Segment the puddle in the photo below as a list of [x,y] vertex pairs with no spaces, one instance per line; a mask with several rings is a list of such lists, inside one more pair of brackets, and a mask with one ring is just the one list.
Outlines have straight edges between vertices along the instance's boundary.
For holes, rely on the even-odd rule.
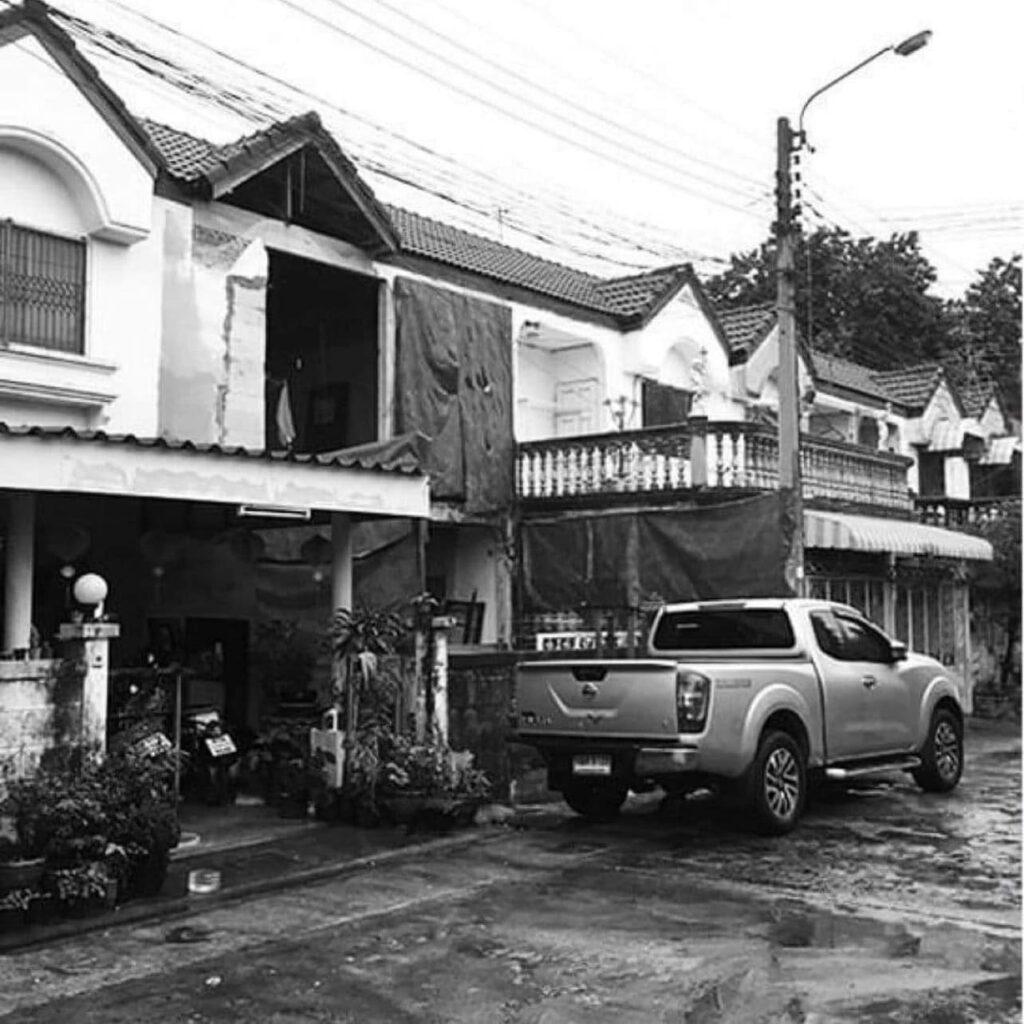
[[998,939],[980,932],[948,927],[909,927],[903,924],[810,908],[805,905],[784,903],[773,906],[767,913],[767,938],[783,948],[855,949],[894,959],[919,959],[951,969],[1009,972],[1020,976],[1021,944],[1018,939]]

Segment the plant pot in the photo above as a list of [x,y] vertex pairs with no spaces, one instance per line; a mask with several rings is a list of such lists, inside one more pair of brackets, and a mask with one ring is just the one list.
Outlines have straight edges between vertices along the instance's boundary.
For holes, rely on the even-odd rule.
[[27,913],[27,923],[31,926],[46,925],[52,923],[59,916],[60,908],[57,898],[51,894],[44,893],[32,898]]
[[121,894],[123,898],[139,897],[152,898],[160,894],[167,876],[170,860],[169,851],[161,849],[150,852],[147,857],[133,862],[129,870],[126,891]]
[[0,862],[0,896],[19,888],[37,888],[43,876],[46,861],[42,857],[20,860]]
[[27,916],[25,911],[20,908],[0,908],[0,934],[5,934],[20,930],[26,926],[27,920]]

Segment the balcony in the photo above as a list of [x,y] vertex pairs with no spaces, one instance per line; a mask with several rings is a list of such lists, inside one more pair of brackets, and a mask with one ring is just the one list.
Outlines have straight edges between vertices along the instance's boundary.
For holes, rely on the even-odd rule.
[[[689,423],[664,427],[528,442],[517,446],[517,485],[519,497],[528,504],[592,504],[594,499],[666,497],[694,489],[750,492],[778,488],[778,436],[773,428],[750,422],[709,422],[695,417]],[[914,512],[906,477],[911,458],[804,434],[801,440],[801,463],[804,500],[812,504],[844,503],[905,515]]]
[[916,497],[914,503],[920,522],[955,530],[992,523],[1007,514],[1013,506],[1019,507],[1020,497],[998,497],[967,499],[952,498],[944,496]]

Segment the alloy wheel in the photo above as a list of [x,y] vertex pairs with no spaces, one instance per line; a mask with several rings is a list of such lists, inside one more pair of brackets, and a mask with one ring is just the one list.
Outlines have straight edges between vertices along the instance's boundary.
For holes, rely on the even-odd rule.
[[800,774],[799,767],[791,751],[783,747],[779,747],[771,752],[765,765],[764,782],[766,803],[773,815],[782,820],[790,818],[796,811],[800,796]]

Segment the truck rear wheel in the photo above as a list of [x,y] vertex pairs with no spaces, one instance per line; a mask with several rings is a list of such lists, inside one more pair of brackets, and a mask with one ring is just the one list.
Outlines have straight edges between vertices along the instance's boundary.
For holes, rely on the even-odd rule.
[[623,787],[604,784],[575,784],[565,788],[562,795],[565,801],[574,812],[591,821],[611,821],[617,816],[629,792]]
[[939,709],[933,714],[925,744],[920,753],[922,765],[912,773],[918,785],[927,792],[947,792],[956,787],[962,774],[964,761],[963,752],[962,727],[954,714],[947,709]]
[[751,800],[759,831],[773,835],[785,834],[794,828],[801,813],[806,799],[807,779],[804,755],[797,741],[785,731],[769,731],[762,737],[751,771]]

